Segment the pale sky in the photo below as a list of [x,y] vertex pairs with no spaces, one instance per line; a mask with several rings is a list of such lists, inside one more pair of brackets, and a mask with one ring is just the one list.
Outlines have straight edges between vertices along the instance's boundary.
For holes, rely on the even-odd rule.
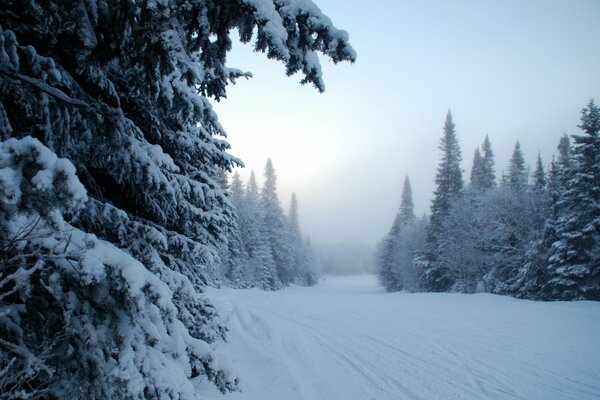
[[229,66],[251,71],[255,77],[229,87],[228,98],[214,105],[232,145],[231,153],[244,161],[247,167],[239,172],[245,180],[253,168],[260,183],[267,158],[271,157],[278,176],[279,197],[285,210],[293,191],[299,197],[301,229],[315,241],[357,241],[372,245],[385,235],[398,208],[404,175],[410,175],[417,215],[429,211],[439,154],[438,146],[446,113],[451,108],[463,154],[464,178],[468,181],[474,149],[489,135],[496,158],[496,170],[498,177],[507,164],[518,139],[527,161],[532,167],[539,150],[545,163],[549,162],[562,133],[578,133],[579,112],[591,98],[600,99],[600,0],[404,1],[315,0],[316,4],[331,18],[336,26],[349,32],[351,42],[358,54],[357,63],[333,65],[321,56],[327,90],[321,95],[312,87],[299,85],[300,76],[285,77],[284,65],[253,52],[251,46],[235,43],[229,58]]

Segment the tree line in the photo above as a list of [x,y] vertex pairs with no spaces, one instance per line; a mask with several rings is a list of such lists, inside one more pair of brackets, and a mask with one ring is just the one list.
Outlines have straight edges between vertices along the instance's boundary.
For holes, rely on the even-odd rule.
[[237,171],[233,174],[228,191],[230,200],[236,212],[236,218],[228,237],[228,245],[222,257],[222,271],[227,284],[237,288],[256,287],[268,290],[278,289],[291,283],[303,285],[314,285],[317,281],[317,275],[309,239],[304,240],[300,230],[298,210],[298,202],[295,192],[291,197],[288,214],[284,214],[277,193],[276,174],[270,158],[266,163],[264,175],[264,186],[259,190],[253,170],[245,186]]
[[600,110],[593,100],[581,111],[580,134],[561,138],[557,148],[558,153],[545,168],[539,153],[531,177],[520,146],[516,143],[508,168],[496,183],[494,154],[488,136],[474,154],[469,183],[465,184],[460,164],[462,157],[451,112],[447,116],[440,144],[441,155],[436,174],[436,184],[429,217],[415,218],[410,183],[407,176],[404,185],[400,208],[389,232],[380,243],[376,252],[376,263],[381,284],[390,292],[395,290],[472,293],[481,291],[531,299],[552,300],[600,299]]

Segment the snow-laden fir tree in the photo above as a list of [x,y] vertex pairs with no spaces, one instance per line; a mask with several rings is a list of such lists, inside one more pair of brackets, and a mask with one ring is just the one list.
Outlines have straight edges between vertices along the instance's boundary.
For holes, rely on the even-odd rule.
[[450,291],[472,293],[476,291],[488,291],[488,285],[485,277],[491,264],[489,248],[491,235],[489,231],[491,227],[487,219],[486,203],[492,192],[490,191],[484,193],[472,188],[459,197],[455,198],[447,216],[442,221],[442,233],[439,237],[437,251],[437,262],[445,267],[445,277],[451,284],[446,290]]
[[[238,239],[235,246],[229,246],[229,252],[224,259],[235,261],[235,263],[225,265],[225,275],[228,285],[238,288],[249,287],[257,287],[265,289],[277,289],[290,283],[305,285],[311,285],[318,282],[310,246],[305,245],[300,228],[297,197],[293,193],[287,219],[281,210],[274,210],[264,207],[278,204],[274,170],[270,161],[267,169],[270,175],[263,189],[263,195],[268,188],[274,195],[271,199],[277,201],[270,203],[263,201],[264,197],[260,196],[253,171],[248,184],[248,190],[244,193],[243,184],[237,172],[232,176],[230,198],[237,215],[237,231],[232,237]],[[283,280],[281,274],[277,272],[275,257],[282,247],[287,253],[288,260],[279,266],[284,269],[287,280]],[[273,215],[277,216],[279,222],[274,223]],[[277,225],[280,229],[275,232]]]
[[260,193],[253,170],[247,184],[245,202],[243,210],[244,219],[241,225],[243,241],[245,249],[248,255],[248,267],[251,278],[251,285],[264,289],[271,290],[281,288],[282,284],[277,275],[276,267],[268,237],[265,222],[264,212],[261,206]]
[[513,196],[521,201],[529,211],[525,215],[525,221],[528,227],[515,242],[522,244],[520,260],[506,277],[505,281],[497,286],[499,292],[513,295],[524,298],[539,298],[539,291],[548,279],[545,271],[548,261],[550,247],[555,237],[555,225],[556,219],[553,212],[552,188],[551,183],[557,181],[555,166],[550,169],[551,181],[549,181],[540,155],[538,152],[535,169],[532,178],[532,182],[525,194],[513,192]]
[[447,277],[452,284],[449,290],[462,292],[489,291],[490,287],[487,275],[493,263],[494,253],[492,249],[493,245],[493,223],[488,212],[487,206],[495,191],[495,184],[494,157],[488,135],[486,137],[480,149],[476,149],[471,170],[470,186],[460,196],[456,196],[452,202],[449,212],[442,224],[443,230],[438,246],[438,262],[447,268]]
[[271,159],[268,159],[264,172],[264,187],[261,189],[260,202],[262,208],[265,236],[270,247],[272,256],[274,261],[278,278],[282,285],[286,285],[290,283],[293,275],[291,269],[294,265],[293,254],[290,237],[291,235],[289,231],[286,219],[277,194],[277,180],[275,171]]
[[434,192],[434,197],[431,208],[431,214],[432,222],[446,215],[450,207],[451,200],[460,195],[463,188],[462,170],[460,164],[462,159],[460,147],[456,136],[455,127],[450,110],[446,117],[444,128],[444,132],[440,142],[439,148],[441,152],[441,159],[438,165],[436,177],[436,188]]
[[427,239],[424,251],[419,257],[419,263],[423,269],[421,286],[426,290],[433,291],[446,291],[451,287],[452,281],[447,275],[447,266],[439,263],[437,259],[438,249],[441,237],[444,233],[444,220],[449,213],[452,202],[461,195],[463,188],[462,170],[460,164],[462,159],[460,147],[457,138],[451,112],[449,111],[446,117],[443,134],[440,143],[441,158],[437,170],[435,182],[436,186],[432,203],[430,220],[427,230]]
[[227,235],[228,245],[225,250],[225,254],[221,255],[221,264],[224,276],[230,286],[242,288],[249,286],[251,279],[250,272],[248,268],[248,255],[244,244],[243,225],[249,222],[248,210],[246,206],[244,186],[238,172],[235,172],[232,177],[231,183],[228,187],[230,200],[236,212],[235,222],[231,228],[231,232]]
[[[546,186],[541,190],[537,189],[533,191],[533,198],[537,200],[538,208],[541,218],[545,218],[543,229],[537,237],[531,241],[527,249],[522,269],[514,280],[513,289],[511,293],[518,297],[548,300],[548,295],[544,292],[551,277],[548,267],[550,263],[549,259],[552,253],[552,244],[558,240],[557,226],[560,213],[559,201],[565,189],[564,180],[565,173],[561,165],[566,159],[563,154],[558,156],[561,161],[552,160],[547,177]],[[561,140],[558,148],[564,150],[565,138],[568,146],[568,137],[564,136]]]
[[494,228],[491,234],[491,240],[494,256],[486,277],[491,292],[500,294],[511,293],[523,282],[514,283],[525,262],[525,257],[529,244],[537,239],[543,227],[544,220],[539,218],[537,201],[543,197],[533,197],[528,182],[528,174],[523,154],[518,140],[512,154],[507,171],[503,176],[502,185],[490,196],[489,201],[485,206],[489,211],[489,217],[494,224]]
[[425,223],[417,220],[414,213],[414,205],[409,177],[407,176],[404,181],[400,206],[390,230],[386,236],[378,245],[375,257],[375,262],[380,282],[388,291],[394,291],[403,290],[416,291],[418,284],[418,274],[414,262],[415,252],[423,247]]
[[[201,286],[221,273],[219,257],[235,217],[218,179],[238,161],[226,153],[225,134],[207,99],[225,97],[227,84],[247,74],[226,65],[226,54],[231,48],[230,31],[237,28],[244,43],[255,39],[255,49],[285,63],[287,74],[303,73],[302,82],[324,89],[317,51],[337,62],[356,58],[345,32],[337,30],[312,2],[253,0],[209,2],[202,0],[187,0],[126,2],[107,0],[68,3],[34,0],[27,2],[3,2],[0,12],[0,137],[5,140],[1,170],[2,263],[0,389],[3,396],[49,398],[127,398],[188,399],[196,397],[191,379],[203,374],[223,391],[236,387],[234,378],[221,368],[212,346],[224,333],[213,308],[201,294]],[[79,180],[89,199],[84,205],[82,191],[72,191]],[[63,158],[75,165],[76,174]]]
[[580,127],[583,131],[582,135],[573,135],[574,145],[572,151],[571,165],[567,172],[568,176],[566,187],[559,200],[559,217],[557,225],[558,240],[554,242],[548,270],[550,279],[543,292],[547,298],[558,299],[585,299],[600,300],[600,108],[591,100],[587,107],[582,110]]
[[398,214],[402,225],[408,225],[414,222],[416,218],[414,212],[414,203],[412,193],[412,189],[409,177],[406,176],[403,184],[403,188],[401,196],[401,202]]
[[[73,226],[65,220],[83,207],[87,199],[86,191],[75,174],[75,168],[68,160],[59,158],[36,139],[26,137],[20,140],[12,138],[0,144],[0,260],[2,271],[0,278],[0,330],[1,398],[65,398],[88,399],[123,398],[195,398],[194,387],[188,378],[202,369],[223,388],[232,385],[225,374],[212,367],[211,346],[207,343],[223,333],[214,320],[214,312],[204,303],[184,276],[173,273],[168,276],[171,282],[165,282],[128,253]],[[195,318],[204,325],[192,330],[184,324],[184,318]],[[185,316],[176,296],[187,299],[190,315]],[[175,294],[170,286],[181,285]]]

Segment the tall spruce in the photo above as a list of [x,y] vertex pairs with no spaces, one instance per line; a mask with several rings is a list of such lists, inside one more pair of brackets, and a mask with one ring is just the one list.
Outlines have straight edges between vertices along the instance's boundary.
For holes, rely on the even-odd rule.
[[271,159],[268,159],[264,172],[264,185],[261,191],[260,201],[263,213],[263,220],[266,238],[270,246],[279,281],[284,285],[290,284],[292,278],[293,254],[290,242],[290,235],[286,219],[279,200],[277,192],[277,177]]
[[481,191],[483,186],[481,177],[483,166],[483,158],[479,149],[480,148],[476,148],[475,153],[474,151],[473,161],[470,178],[470,189],[477,191]]
[[535,190],[540,191],[546,186],[547,180],[541,156],[541,155],[538,151],[536,162],[536,166],[532,178],[533,178],[532,185]]
[[506,182],[510,189],[517,193],[521,193],[525,191],[528,179],[527,174],[527,170],[523,154],[520,147],[520,143],[517,141],[511,158],[509,162],[508,172],[505,178]]
[[526,220],[528,227],[519,236],[520,241],[514,240],[513,242],[522,243],[522,251],[521,260],[509,276],[507,276],[505,288],[502,292],[525,298],[536,298],[545,283],[547,275],[545,269],[548,263],[549,254],[552,243],[555,239],[555,223],[553,199],[556,180],[556,166],[554,161],[551,165],[549,178],[543,164],[540,153],[538,152],[535,169],[532,176],[532,180],[528,193],[523,196],[515,193],[514,197],[523,199],[524,206],[528,211],[522,219]]
[[400,208],[398,213],[400,218],[401,225],[407,225],[413,223],[415,219],[414,209],[414,205],[412,193],[412,189],[409,177],[406,176],[403,184],[403,188],[401,196],[401,201]]
[[225,254],[221,256],[222,258],[221,263],[223,270],[223,275],[227,280],[229,285],[236,287],[245,287],[249,286],[250,277],[247,266],[248,262],[248,257],[246,249],[244,245],[244,225],[249,222],[248,210],[246,206],[245,196],[243,183],[237,170],[233,175],[231,180],[231,184],[227,186],[230,200],[235,210],[235,220],[230,232],[227,237],[228,243]]
[[264,220],[264,214],[260,198],[260,193],[253,170],[247,183],[245,208],[247,216],[247,220],[242,225],[243,242],[247,253],[250,272],[252,279],[250,286],[256,286],[261,288],[271,290],[281,288],[281,283],[277,276],[275,263],[271,249]]
[[446,118],[443,135],[440,142],[441,159],[438,165],[435,183],[436,187],[431,207],[431,216],[427,231],[427,238],[425,252],[420,257],[423,272],[421,285],[427,290],[434,291],[446,291],[451,287],[452,282],[447,275],[447,266],[440,264],[437,257],[440,238],[444,233],[444,220],[448,216],[452,202],[461,195],[463,187],[462,171],[460,165],[462,159],[460,147],[457,138],[451,112],[449,111]]
[[554,242],[549,269],[551,278],[544,292],[545,296],[555,299],[585,299],[600,300],[600,110],[593,100],[581,111],[581,122],[579,126],[583,131],[583,135],[573,135],[574,145],[572,151],[571,166],[568,170],[568,178],[565,189],[559,201],[559,211],[560,215],[557,225],[558,240]]
[[[2,198],[0,216],[2,270],[0,286],[15,288],[11,297],[2,296],[0,306],[10,321],[0,328],[2,384],[0,392],[23,398],[197,398],[192,378],[203,375],[224,391],[235,388],[235,378],[223,369],[210,344],[224,337],[224,330],[209,302],[202,295],[202,286],[221,274],[219,259],[235,217],[218,179],[239,162],[226,153],[229,145],[208,100],[225,97],[227,84],[250,75],[225,64],[231,45],[230,32],[237,29],[243,42],[255,41],[255,49],[285,63],[287,74],[302,72],[302,82],[324,89],[317,51],[337,62],[356,59],[345,32],[337,30],[309,1],[307,7],[288,6],[289,1],[222,1],[186,0],[131,2],[108,0],[72,3],[34,0],[27,2],[3,2],[0,13],[0,136],[3,140],[1,168],[14,175],[25,174],[19,189],[28,191],[16,204],[12,197]],[[0,194],[17,193],[13,183],[2,178]],[[29,270],[15,286],[16,270]],[[43,172],[31,181],[33,171]]]
[[486,135],[482,147],[483,156],[482,169],[480,175],[480,188],[485,191],[493,188],[496,186],[495,165],[494,155],[488,135]]
[[561,169],[566,171],[566,170],[570,169],[571,165],[571,143],[570,139],[568,135],[564,134],[561,138],[557,147],[559,153],[557,162]]
[[292,193],[290,201],[288,216],[290,231],[292,235],[293,240],[300,242],[302,241],[302,236],[300,228],[299,220],[298,207],[298,202],[296,194]]
[[[386,236],[380,243],[376,252],[375,261],[380,282],[388,291],[396,291],[406,289],[413,291],[416,290],[416,269],[413,262],[414,257],[414,253],[417,249],[416,230],[416,218],[414,212],[414,204],[412,196],[412,190],[409,178],[407,175],[404,181],[400,206],[390,230]],[[422,243],[419,242],[419,248]]]

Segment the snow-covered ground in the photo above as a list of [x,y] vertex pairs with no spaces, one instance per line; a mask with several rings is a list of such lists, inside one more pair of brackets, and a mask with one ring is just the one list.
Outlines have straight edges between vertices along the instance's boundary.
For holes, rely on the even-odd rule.
[[233,369],[240,375],[242,392],[222,396],[201,383],[198,388],[207,399],[295,400],[432,399],[520,399],[533,400],[600,399],[600,302],[536,302],[491,295],[384,293],[373,276],[326,278],[315,288],[292,287],[276,292],[254,290],[209,289],[209,295],[228,322],[230,330],[224,351],[230,354]]

